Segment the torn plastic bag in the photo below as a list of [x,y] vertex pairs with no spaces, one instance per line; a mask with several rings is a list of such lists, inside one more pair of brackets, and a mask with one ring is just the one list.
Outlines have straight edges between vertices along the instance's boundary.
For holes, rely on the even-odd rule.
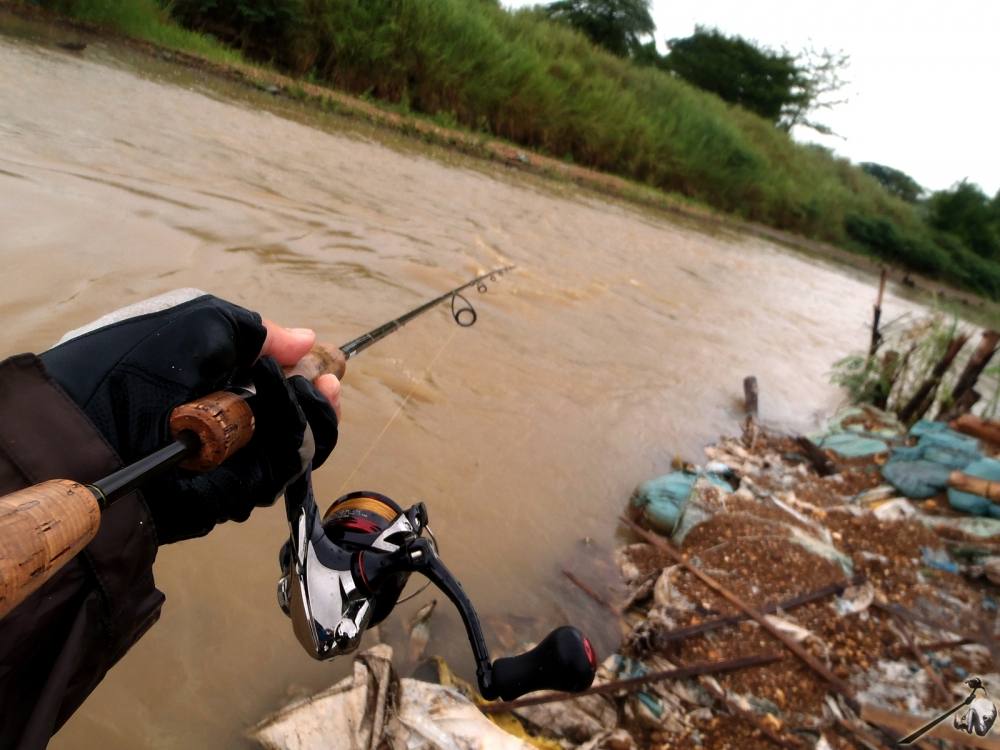
[[512,750],[532,750],[530,745],[500,729],[482,714],[472,702],[453,689],[412,679],[398,679],[391,665],[392,648],[380,643],[356,657],[352,676],[309,698],[295,702],[269,716],[248,731],[248,736],[270,750]]

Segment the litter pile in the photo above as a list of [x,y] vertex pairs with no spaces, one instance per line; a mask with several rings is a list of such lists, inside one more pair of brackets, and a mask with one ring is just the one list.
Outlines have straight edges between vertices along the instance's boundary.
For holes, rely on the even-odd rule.
[[[632,501],[632,518],[670,538],[645,534],[645,541],[620,550],[620,567],[632,591],[623,616],[626,628],[619,670],[653,670],[778,652],[781,661],[685,683],[660,682],[624,702],[626,725],[639,746],[727,748],[774,747],[886,747],[969,694],[963,681],[977,675],[988,685],[1000,685],[996,587],[1000,580],[1000,528],[994,503],[979,495],[970,503],[953,487],[955,470],[995,480],[989,448],[938,423],[918,423],[908,432],[889,415],[872,408],[856,408],[838,416],[822,435],[795,439],[756,431],[746,440],[725,439],[705,450],[709,461],[640,485]],[[947,730],[963,745],[1000,747],[1000,743]],[[994,518],[961,516],[953,506]],[[910,498],[900,492],[920,485]],[[915,474],[937,483],[914,482]],[[945,460],[945,469],[927,466]]]
[[[618,597],[577,575],[566,574],[620,624],[621,648],[602,662],[595,685],[582,697],[545,693],[504,704],[484,704],[439,661],[430,679],[438,685],[394,677],[386,645],[360,655],[353,677],[264,721],[253,734],[266,747],[515,748],[631,750],[642,748],[885,748],[968,695],[964,681],[979,676],[988,688],[1000,688],[1000,643],[997,639],[1000,572],[1000,523],[991,500],[990,443],[961,435],[940,423],[920,422],[909,431],[884,412],[866,406],[839,414],[824,432],[804,439],[768,434],[750,420],[742,439],[727,438],[707,448],[704,466],[687,466],[638,486],[624,523],[638,539],[615,553],[627,593]],[[961,746],[1000,748],[1000,740],[957,732],[950,719],[930,734]],[[955,488],[955,473],[984,477],[971,506]]]

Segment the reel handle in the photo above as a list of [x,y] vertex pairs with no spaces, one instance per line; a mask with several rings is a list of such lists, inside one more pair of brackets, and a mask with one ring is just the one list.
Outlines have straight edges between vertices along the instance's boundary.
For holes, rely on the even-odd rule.
[[596,656],[590,641],[573,626],[563,626],[554,630],[533,649],[517,656],[497,659],[492,666],[492,686],[495,696],[508,701],[530,692],[541,690],[555,690],[567,692],[579,692],[590,687],[596,672]]

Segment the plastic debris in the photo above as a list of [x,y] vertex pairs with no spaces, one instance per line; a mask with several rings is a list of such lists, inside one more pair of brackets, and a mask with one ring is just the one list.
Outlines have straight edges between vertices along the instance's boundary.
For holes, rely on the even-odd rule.
[[674,533],[680,522],[698,479],[703,476],[710,482],[727,491],[731,491],[731,486],[723,479],[716,474],[699,472],[676,471],[642,483],[636,490],[632,499],[632,505],[641,510],[648,523],[658,530],[669,535]]
[[844,591],[842,595],[835,600],[834,607],[839,615],[844,616],[858,614],[867,610],[874,600],[875,590],[868,582],[862,585],[850,587]]
[[430,626],[429,621],[437,603],[436,599],[420,608],[408,624],[409,640],[409,651],[408,655],[411,663],[417,663],[422,659],[430,638]]
[[454,689],[407,678],[398,679],[392,666],[392,648],[380,643],[355,658],[353,675],[312,697],[292,703],[264,719],[248,732],[249,737],[270,750],[366,750],[379,747],[390,747],[396,750],[531,750],[531,745],[503,731],[481,713],[472,702]]
[[915,516],[918,511],[911,503],[904,498],[894,498],[890,500],[882,502],[874,506],[873,511],[874,515],[881,520],[903,520]]
[[821,436],[814,440],[817,446],[824,449],[832,450],[840,456],[847,458],[854,458],[870,456],[889,452],[889,445],[883,440],[862,436],[857,434],[845,432],[836,432]]
[[921,550],[923,563],[930,567],[947,572],[957,574],[959,571],[959,567],[948,555],[944,550],[938,549],[932,549],[924,546]]

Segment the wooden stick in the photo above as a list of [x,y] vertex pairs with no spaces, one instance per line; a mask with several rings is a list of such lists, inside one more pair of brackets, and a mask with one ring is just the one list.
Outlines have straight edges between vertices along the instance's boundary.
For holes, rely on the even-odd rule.
[[949,426],[953,429],[993,444],[1000,446],[1000,422],[992,420],[985,420],[971,414],[964,414],[949,422]]
[[953,633],[972,643],[984,646],[990,651],[991,657],[995,665],[1000,665],[1000,635],[986,631],[982,632],[969,631],[955,624],[915,612],[897,603],[888,602],[884,604],[874,600],[871,606],[884,612],[901,616],[909,620],[936,628],[943,631]]
[[[763,614],[768,614],[781,610],[788,610],[834,595],[839,595],[848,587],[862,584],[867,580],[863,575],[857,574],[850,580],[833,584],[775,603],[767,604],[758,609]],[[654,632],[653,637],[653,644],[660,649],[664,648],[668,643],[688,638],[698,634],[712,631],[750,619],[748,615],[742,613],[705,621],[699,624],[660,633]]]
[[752,450],[756,442],[759,433],[758,422],[758,385],[756,377],[751,375],[744,378],[743,384],[746,416],[743,427],[743,441],[746,448]]
[[648,531],[629,519],[621,517],[622,521],[642,538],[667,554],[677,563],[688,570],[707,586],[747,614],[766,630],[847,701],[848,705],[857,713],[859,705],[850,687],[833,673],[797,642],[776,627],[761,613],[738,597],[727,588],[691,563],[688,558],[665,539]]
[[992,481],[965,474],[960,471],[952,471],[949,475],[948,482],[949,486],[960,491],[980,496],[996,502],[1000,502],[1000,482]]
[[566,569],[562,569],[562,574],[581,590],[585,594],[594,601],[616,615],[622,614],[619,609],[607,601],[585,583],[576,577],[573,573]]
[[935,392],[944,374],[948,369],[966,342],[968,338],[965,334],[960,334],[950,341],[943,356],[935,366],[929,376],[899,412],[899,419],[904,423],[909,424],[920,419],[930,407]]
[[795,438],[797,443],[805,452],[814,468],[820,476],[829,476],[837,473],[837,466],[821,448],[804,436],[799,436]]
[[881,308],[887,277],[887,270],[884,266],[881,271],[879,286],[877,297],[873,310],[873,319],[871,331],[871,337],[869,353],[869,358],[874,357],[882,338],[879,328],[881,313]]
[[592,687],[578,693],[555,692],[533,697],[485,704],[478,707],[484,713],[501,713],[522,707],[571,700],[590,695],[601,695],[622,692],[637,692],[647,685],[669,679],[683,679],[700,675],[715,674],[766,665],[779,661],[783,658],[780,654],[763,654],[715,662],[699,663],[673,669],[655,672],[635,677],[618,680]]
[[917,644],[918,648],[925,652],[946,650],[972,644],[976,641],[966,638],[954,639],[938,641],[927,643]]

